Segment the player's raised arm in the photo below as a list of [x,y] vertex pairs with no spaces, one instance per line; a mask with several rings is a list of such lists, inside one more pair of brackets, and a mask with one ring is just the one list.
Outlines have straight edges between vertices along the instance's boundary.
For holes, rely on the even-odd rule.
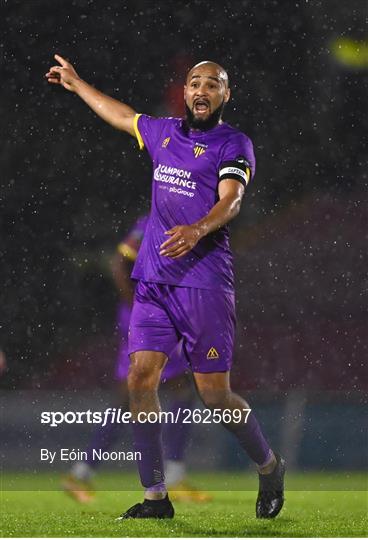
[[75,93],[90,106],[91,109],[104,120],[115,128],[127,132],[135,137],[134,124],[134,119],[136,112],[130,107],[121,102],[102,93],[81,79],[71,64],[57,53],[54,57],[60,65],[52,66],[46,75],[49,83],[62,85],[66,89]]

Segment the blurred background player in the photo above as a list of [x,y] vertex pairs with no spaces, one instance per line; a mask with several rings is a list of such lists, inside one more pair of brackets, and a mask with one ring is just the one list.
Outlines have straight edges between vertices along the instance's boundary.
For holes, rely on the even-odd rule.
[[[115,377],[119,387],[119,401],[118,406],[124,410],[129,410],[127,379],[130,361],[127,350],[129,324],[134,294],[134,285],[130,277],[131,271],[143,238],[149,216],[142,216],[137,221],[119,245],[112,261],[112,273],[115,283],[120,295],[117,317],[117,324],[120,340],[120,346],[116,366]],[[211,499],[208,494],[197,490],[186,481],[186,469],[184,461],[184,456],[189,436],[190,424],[181,422],[164,424],[165,461],[165,473],[172,500],[205,502]],[[122,424],[116,423],[109,423],[96,429],[86,450],[88,456],[86,460],[74,464],[69,473],[63,480],[62,485],[66,492],[80,503],[87,503],[94,499],[95,495],[92,480],[100,464],[99,460],[92,459],[93,450],[107,451],[124,435]],[[180,344],[174,351],[162,374],[162,381],[168,397],[169,410],[176,414],[179,408],[182,410],[192,408],[193,394],[187,363]]]

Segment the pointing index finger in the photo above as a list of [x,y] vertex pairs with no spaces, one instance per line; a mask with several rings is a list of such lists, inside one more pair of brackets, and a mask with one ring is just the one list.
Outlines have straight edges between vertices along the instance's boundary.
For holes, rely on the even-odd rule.
[[54,57],[63,67],[66,67],[68,63],[67,62],[64,58],[57,54],[55,54]]

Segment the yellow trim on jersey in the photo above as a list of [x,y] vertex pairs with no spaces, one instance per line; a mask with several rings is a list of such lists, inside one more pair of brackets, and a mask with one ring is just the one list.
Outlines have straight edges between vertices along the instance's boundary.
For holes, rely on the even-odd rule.
[[251,171],[249,167],[246,167],[246,174],[248,179],[247,184],[248,184],[251,179]]
[[137,256],[137,251],[127,244],[125,243],[120,243],[118,246],[117,251],[123,256],[132,261],[135,261]]
[[140,150],[142,150],[144,147],[144,142],[138,128],[138,120],[141,115],[142,114],[136,114],[134,118],[134,130],[136,137],[137,138]]

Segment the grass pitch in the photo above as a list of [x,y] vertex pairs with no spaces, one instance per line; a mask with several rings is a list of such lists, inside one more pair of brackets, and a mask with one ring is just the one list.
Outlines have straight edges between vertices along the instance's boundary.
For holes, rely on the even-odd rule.
[[[193,482],[211,487],[214,500],[207,504],[175,503],[176,515],[173,520],[129,520],[117,523],[114,518],[133,504],[142,500],[142,492],[138,490],[135,475],[126,475],[102,473],[96,482],[97,492],[96,500],[88,505],[80,505],[58,490],[58,476],[2,475],[1,481],[3,490],[0,496],[0,536],[6,537],[220,537],[232,536],[237,537],[302,537],[306,536],[335,537],[368,536],[366,480],[362,474],[325,475],[321,474],[289,475],[288,488],[285,505],[279,517],[274,520],[257,520],[254,516],[256,489],[254,475],[227,475],[223,473],[212,475],[193,475]],[[123,482],[130,486],[134,483],[136,491],[111,491],[118,482],[121,489]],[[217,491],[220,484],[228,491]],[[244,486],[250,491],[241,491]]]

